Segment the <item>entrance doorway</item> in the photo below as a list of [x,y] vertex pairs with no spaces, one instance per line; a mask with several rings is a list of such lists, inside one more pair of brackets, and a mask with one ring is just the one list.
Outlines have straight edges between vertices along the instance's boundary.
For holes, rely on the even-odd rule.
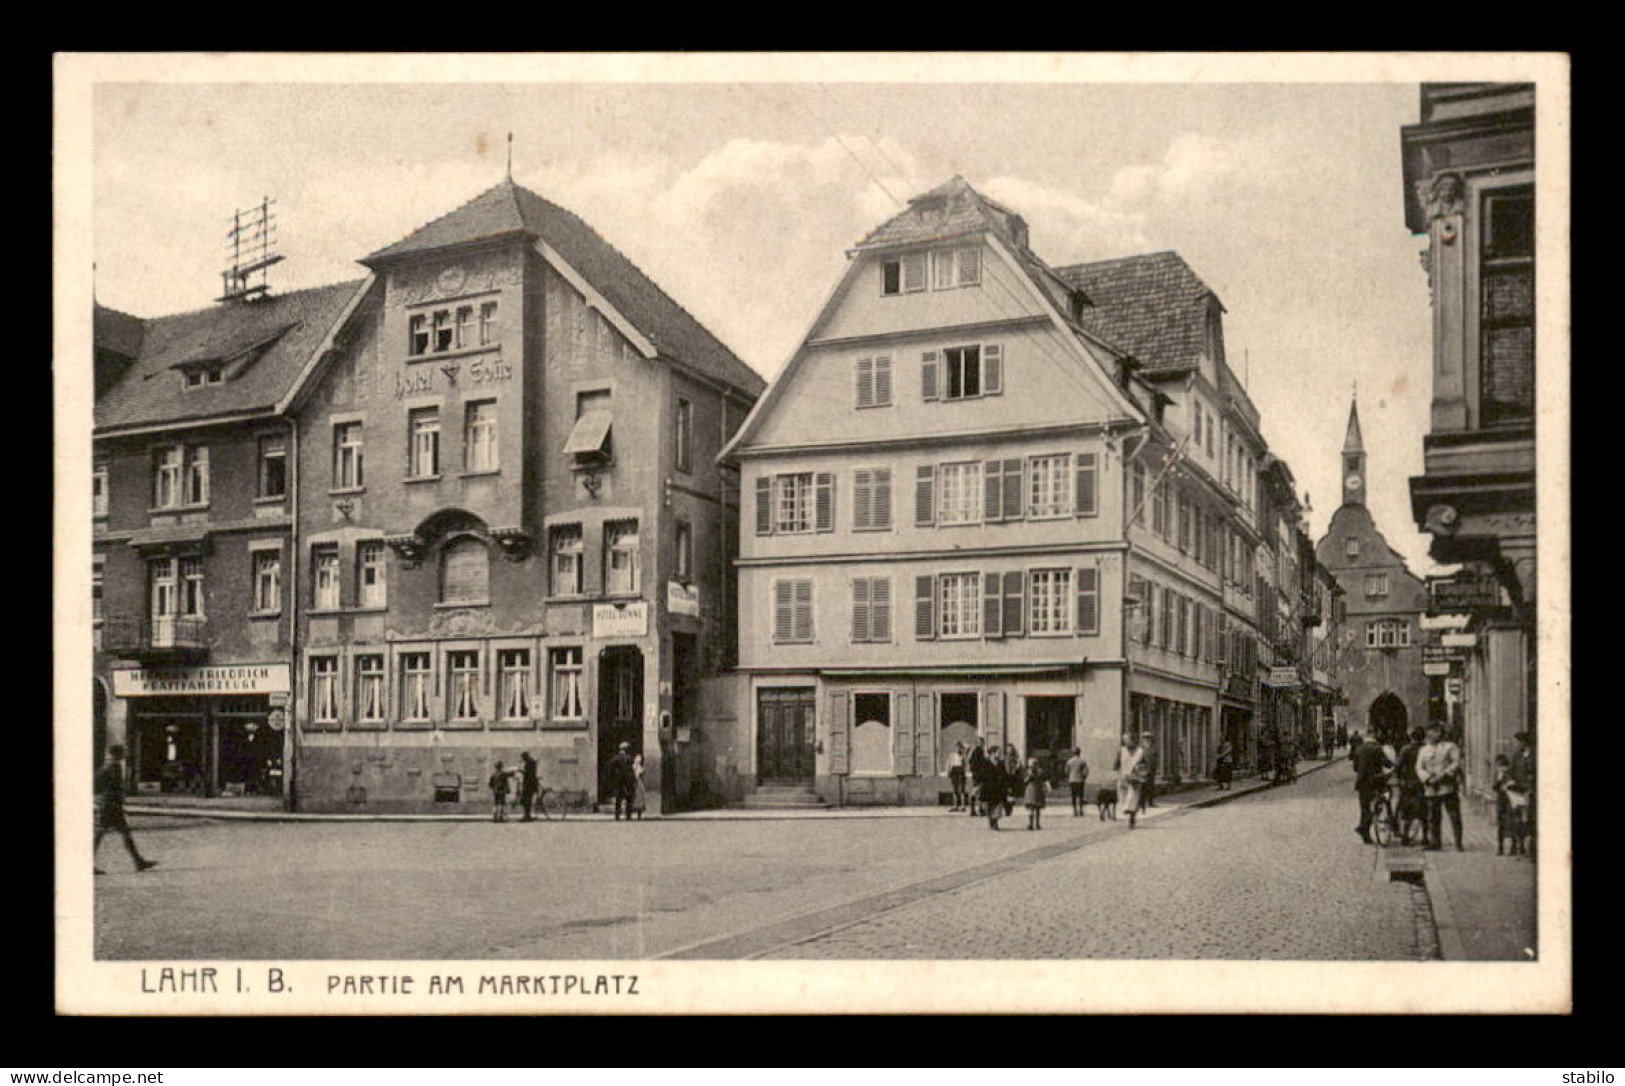
[[812,784],[814,775],[815,693],[807,688],[762,689],[759,693],[757,768],[758,782]]
[[1392,745],[1397,749],[1404,744],[1409,729],[1408,714],[1404,702],[1389,690],[1374,700],[1368,710],[1369,734],[1374,735],[1379,743]]
[[598,757],[599,803],[612,802],[613,794],[608,777],[609,765],[621,742],[628,742],[631,755],[642,753],[643,686],[643,658],[641,650],[634,646],[618,646],[604,649],[600,657],[598,701]]
[[1027,758],[1037,758],[1045,780],[1057,785],[1064,780],[1064,766],[1074,744],[1075,698],[1068,696],[1028,696],[1025,700],[1025,750]]

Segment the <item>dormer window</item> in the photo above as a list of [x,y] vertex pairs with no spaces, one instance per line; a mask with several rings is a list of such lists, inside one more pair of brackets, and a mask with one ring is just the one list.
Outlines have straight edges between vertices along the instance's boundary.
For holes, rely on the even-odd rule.
[[887,296],[925,291],[927,284],[926,266],[928,254],[919,251],[881,262],[882,294]]
[[184,380],[184,388],[188,391],[221,384],[224,378],[224,362],[213,362],[188,368],[183,372]]

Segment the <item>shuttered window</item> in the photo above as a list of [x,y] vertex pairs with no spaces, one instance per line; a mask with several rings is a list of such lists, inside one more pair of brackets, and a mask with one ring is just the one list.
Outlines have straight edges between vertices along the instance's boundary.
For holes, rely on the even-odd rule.
[[488,551],[483,541],[470,537],[461,537],[447,546],[442,554],[442,602],[482,602],[488,600]]
[[1099,572],[1097,568],[1079,568],[1076,572],[1076,588],[1077,594],[1074,627],[1078,635],[1094,635],[1099,633]]
[[1004,574],[1004,611],[1002,619],[1004,634],[1008,637],[1022,636],[1024,628],[1024,587],[1025,577],[1022,571],[1012,571]]
[[926,401],[935,401],[940,399],[940,362],[938,353],[934,351],[927,351],[922,356],[922,399]]
[[878,467],[855,470],[853,480],[853,528],[857,530],[881,530],[891,528],[891,469]]
[[773,480],[771,476],[757,477],[755,484],[756,515],[755,522],[757,535],[772,535],[773,523]]
[[935,489],[936,469],[934,465],[919,465],[916,474],[915,509],[915,524],[921,526],[928,526],[935,523]]
[[915,636],[917,640],[933,640],[936,634],[936,609],[935,578],[930,575],[918,575],[915,579]]
[[1098,514],[1098,455],[1092,452],[1080,452],[1076,458],[1074,510],[1076,516],[1094,516]]
[[1003,608],[1002,575],[996,572],[984,574],[983,609],[983,628],[984,636],[990,638],[999,638],[1003,636]]
[[834,528],[835,476],[829,472],[815,473],[814,480],[815,514],[815,530],[819,532],[831,532]]
[[1028,603],[1029,631],[1032,635],[1061,634],[1071,632],[1071,569],[1039,569],[1030,572]]
[[1072,509],[1071,478],[1071,455],[1063,453],[1029,458],[1027,466],[1028,487],[1027,516],[1035,518],[1050,518],[1071,515]]
[[794,579],[774,581],[774,639],[776,643],[800,643],[811,642],[813,635],[812,608],[812,582],[808,579]]
[[941,599],[940,636],[945,639],[968,638],[981,636],[981,575],[976,573],[941,574],[938,579]]
[[857,391],[856,400],[858,408],[889,406],[892,402],[892,361],[889,356],[859,359],[856,364]]
[[891,588],[890,579],[885,577],[861,577],[853,579],[853,598],[852,641],[857,642],[889,642],[891,638]]
[[983,465],[979,462],[941,464],[938,473],[938,503],[937,522],[941,525],[975,524],[981,522],[983,513],[982,474]]

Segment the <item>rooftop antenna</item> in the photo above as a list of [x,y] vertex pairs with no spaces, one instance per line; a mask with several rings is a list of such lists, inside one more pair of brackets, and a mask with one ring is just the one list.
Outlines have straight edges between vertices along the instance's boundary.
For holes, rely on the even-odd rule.
[[283,260],[283,256],[275,252],[276,215],[271,209],[276,202],[266,195],[259,206],[235,211],[232,228],[227,235],[227,245],[231,251],[231,264],[222,274],[222,296],[216,300],[223,302],[250,301],[265,297],[269,291],[267,272],[269,267]]
[[513,138],[513,133],[510,130],[507,134],[507,168],[506,172],[507,178],[511,183],[512,179]]

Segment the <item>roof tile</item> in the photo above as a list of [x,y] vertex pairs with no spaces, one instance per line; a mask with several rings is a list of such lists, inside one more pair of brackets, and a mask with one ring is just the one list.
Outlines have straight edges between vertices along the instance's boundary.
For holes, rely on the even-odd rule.
[[1151,372],[1183,369],[1197,364],[1207,347],[1210,289],[1175,251],[1170,250],[1057,268],[1057,273],[1086,294],[1094,305],[1083,307],[1079,320],[1083,326],[1133,354]]

